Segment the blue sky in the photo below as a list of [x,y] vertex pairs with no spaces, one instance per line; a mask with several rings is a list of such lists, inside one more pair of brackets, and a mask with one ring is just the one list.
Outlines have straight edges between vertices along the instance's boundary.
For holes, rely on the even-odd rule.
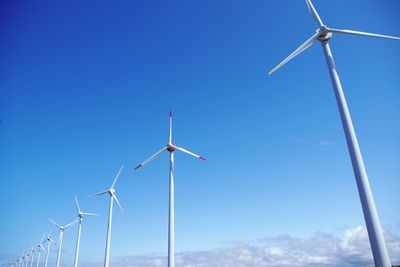
[[[36,243],[48,228],[48,216],[61,223],[69,223],[75,215],[74,194],[79,197],[83,210],[101,213],[99,218],[86,218],[82,237],[82,260],[101,261],[105,242],[107,198],[86,199],[87,195],[108,188],[121,164],[127,165],[115,189],[126,212],[115,210],[111,257],[167,252],[168,163],[167,154],[135,173],[133,167],[168,142],[168,110],[174,111],[174,139],[176,143],[208,158],[207,162],[198,161],[184,154],[176,154],[176,250],[180,252],[212,249],[224,246],[233,240],[244,241],[285,234],[307,239],[319,231],[340,235],[346,229],[364,225],[360,204],[335,101],[321,47],[317,43],[272,76],[266,73],[315,32],[316,26],[303,1],[281,1],[145,1],[100,2],[96,1],[27,1],[23,3],[12,1],[2,2],[0,30],[3,40],[0,44],[0,174],[3,191],[0,196],[2,217],[0,250],[5,258],[22,253],[26,248]],[[395,41],[346,36],[334,36],[331,45],[356,129],[382,224],[396,235],[400,234],[399,190],[400,128],[398,124],[400,78],[398,74],[400,53],[399,43]],[[399,1],[347,1],[313,1],[327,26],[400,36]],[[65,261],[72,257],[76,228],[65,234]]]

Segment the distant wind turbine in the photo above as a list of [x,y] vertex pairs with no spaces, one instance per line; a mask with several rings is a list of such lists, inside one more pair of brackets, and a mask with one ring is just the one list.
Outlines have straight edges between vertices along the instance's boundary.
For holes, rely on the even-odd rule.
[[31,256],[30,263],[30,267],[33,267],[34,258],[35,252],[35,247],[32,247],[31,250]]
[[21,257],[21,261],[19,266],[21,267],[25,267],[25,258],[26,258],[25,254]]
[[268,73],[271,74],[309,47],[315,42],[318,41],[322,44],[337,103],[344,131],[356,181],[369,237],[371,247],[375,264],[378,267],[389,267],[391,266],[379,219],[373,198],[367,175],[351,118],[341,84],[335,65],[329,42],[333,34],[355,35],[400,40],[400,38],[386,35],[363,32],[351,30],[343,30],[330,28],[324,25],[314,6],[310,0],[306,0],[310,12],[319,26],[316,33],[273,69]]
[[56,226],[57,226],[60,232],[58,242],[57,241],[58,248],[58,252],[57,256],[56,267],[59,267],[61,254],[63,238],[64,230],[67,229],[77,223],[77,220],[75,220],[72,222],[66,225],[62,226],[56,223],[56,222],[49,218],[50,222]]
[[53,241],[51,237],[51,230],[50,230],[47,236],[46,241],[47,241],[47,245],[46,256],[45,263],[44,267],[47,267],[48,263],[49,254],[50,252],[50,248],[51,244]]
[[110,197],[109,210],[109,214],[107,232],[106,247],[105,252],[104,267],[108,267],[109,265],[110,244],[111,238],[112,221],[113,207],[113,203],[115,199],[115,201],[122,212],[123,210],[116,196],[115,189],[115,185],[124,167],[124,165],[122,165],[117,174],[110,188],[104,191],[96,193],[88,197],[90,197],[100,195],[102,195],[108,193]]
[[36,267],[39,267],[40,261],[41,251],[46,252],[44,249],[42,244],[43,244],[45,240],[44,239],[45,234],[43,234],[42,239],[41,237],[40,241],[38,245],[36,245],[38,251],[37,262]]
[[20,267],[25,267],[25,255],[26,254],[22,255],[21,260],[19,264]]
[[29,250],[27,251],[25,255],[26,255],[26,260],[25,267],[28,267],[31,259],[31,254]]
[[77,240],[75,253],[74,266],[75,267],[77,267],[79,254],[80,242],[81,232],[83,217],[86,216],[93,216],[98,215],[98,214],[83,212],[81,211],[76,195],[75,197],[76,206],[77,210],[78,214],[77,214],[79,222]]
[[28,266],[29,258],[29,252],[25,252],[25,254],[23,256],[23,262],[22,267],[26,267]]
[[172,112],[170,112],[169,138],[169,139],[167,145],[137,166],[135,169],[136,170],[141,167],[150,162],[162,154],[163,152],[168,151],[170,154],[169,185],[169,211],[168,246],[168,267],[175,267],[174,252],[174,151],[178,150],[202,160],[207,160],[203,157],[189,151],[181,147],[176,146],[172,141]]

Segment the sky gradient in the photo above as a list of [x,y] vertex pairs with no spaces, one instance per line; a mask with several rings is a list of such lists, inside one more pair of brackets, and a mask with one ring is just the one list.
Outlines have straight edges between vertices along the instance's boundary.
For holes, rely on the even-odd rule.
[[[6,1],[1,4],[0,43],[0,166],[1,206],[0,249],[3,259],[12,259],[37,242],[48,229],[48,217],[62,224],[72,221],[75,215],[74,194],[79,198],[83,210],[102,214],[84,221],[81,248],[81,261],[101,262],[104,254],[108,200],[104,197],[89,199],[85,196],[109,187],[121,164],[127,165],[116,186],[117,193],[125,212],[115,209],[111,250],[112,258],[158,253],[163,256],[167,249],[168,185],[168,158],[166,154],[135,172],[136,165],[167,143],[169,110],[174,111],[174,142],[209,159],[205,163],[180,153],[175,156],[176,194],[176,251],[202,251],[228,246],[233,241],[249,242],[267,237],[286,235],[308,240],[320,231],[339,237],[349,230],[365,224],[342,129],[322,49],[318,43],[271,76],[266,73],[315,32],[316,26],[304,1],[145,1],[122,1],[118,3],[102,1],[28,1],[21,3]],[[400,236],[399,180],[400,166],[399,87],[400,47],[397,41],[347,36],[334,36],[330,44],[343,85],[363,155],[382,225],[396,237]],[[400,36],[399,1],[358,0],[329,2],[320,0],[313,3],[327,26]],[[68,265],[73,254],[76,231],[74,227],[65,233],[65,261]]]

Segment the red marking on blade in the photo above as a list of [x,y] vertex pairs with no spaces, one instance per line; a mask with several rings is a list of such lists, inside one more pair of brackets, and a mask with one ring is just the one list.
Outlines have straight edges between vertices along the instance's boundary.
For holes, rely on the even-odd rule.
[[170,111],[170,117],[172,117],[172,111]]
[[199,159],[206,161],[207,159],[201,156],[199,156]]
[[139,164],[138,166],[134,168],[136,170],[142,166],[142,164]]

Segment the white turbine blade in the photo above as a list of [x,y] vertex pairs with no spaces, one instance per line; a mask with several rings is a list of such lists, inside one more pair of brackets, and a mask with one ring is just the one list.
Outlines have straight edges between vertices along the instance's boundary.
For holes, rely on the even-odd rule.
[[172,142],[172,111],[170,111],[170,118],[169,133],[169,144],[173,143]]
[[268,73],[270,75],[276,71],[281,67],[298,55],[312,45],[318,35],[318,33],[314,35],[306,41],[299,47],[286,58],[273,69]]
[[88,196],[88,198],[99,195],[104,195],[102,194],[108,193],[108,190],[104,190],[106,191],[102,191]]
[[157,157],[164,152],[167,148],[168,147],[163,147],[163,148],[154,154],[149,158],[144,161],[137,166],[135,167],[135,171],[136,170],[141,167],[155,159]]
[[72,226],[78,222],[78,221],[76,218],[74,221],[64,226],[63,228],[66,229]]
[[319,25],[319,26],[323,26],[323,23],[316,10],[314,6],[311,1],[312,0],[306,0],[306,2],[310,12]]
[[350,30],[333,29],[329,28],[328,31],[332,33],[344,34],[355,35],[365,36],[382,38],[398,40],[400,40],[400,37],[390,36],[386,35],[378,34],[371,33],[358,31]]
[[119,170],[115,178],[111,187],[112,188],[114,188],[115,185],[124,167],[124,165],[122,165]]
[[45,243],[45,238],[44,240],[46,233],[44,233],[41,238],[40,241],[39,245],[41,245],[44,241]]
[[123,213],[124,211],[119,202],[114,192],[111,197],[113,197],[117,204],[121,210]]
[[78,214],[81,213],[80,207],[78,201],[77,197],[76,196],[75,194],[76,209],[77,207]]
[[50,218],[49,219],[49,220],[52,224],[58,226],[56,227],[61,228],[61,225],[57,224],[55,221]]
[[88,213],[84,212],[81,214],[91,216],[99,216],[99,214],[92,213]]
[[179,150],[192,156],[193,156],[202,160],[206,160],[207,159],[203,157],[192,152],[191,152],[186,149],[176,146],[174,146],[174,148]]

